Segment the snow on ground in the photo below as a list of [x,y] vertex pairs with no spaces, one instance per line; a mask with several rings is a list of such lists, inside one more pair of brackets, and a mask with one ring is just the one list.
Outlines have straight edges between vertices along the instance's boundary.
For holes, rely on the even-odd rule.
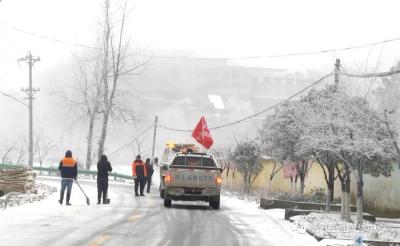
[[[237,196],[237,194],[230,193],[225,191],[221,198],[221,212],[228,216],[235,228],[242,234],[248,234],[246,238],[261,238],[261,241],[270,242],[270,245],[304,245],[308,246],[319,245],[353,245],[354,241],[354,237],[357,233],[352,224],[347,223],[340,221],[338,214],[312,213],[307,216],[299,216],[291,217],[296,221],[293,223],[284,219],[285,209],[271,209],[267,210],[260,208],[256,197]],[[74,186],[72,199],[73,207],[61,206],[57,203],[58,198],[59,178],[51,177],[41,177],[37,186],[38,194],[30,194],[12,193],[0,198],[0,208],[18,206],[15,208],[5,209],[0,209],[1,220],[11,220],[17,216],[20,218],[36,217],[41,215],[32,213],[32,211],[37,211],[39,206],[44,209],[41,216],[46,217],[50,211],[50,217],[59,215],[60,210],[63,214],[71,210],[71,216],[76,209],[86,207],[85,200],[78,187]],[[373,239],[389,239],[400,241],[400,225],[398,221],[386,222],[379,221],[375,224],[365,221],[366,232],[364,234],[364,240]],[[95,183],[95,180],[82,180],[82,185],[88,195],[92,198],[96,197],[96,186],[88,183]],[[311,230],[317,235],[333,238],[331,239],[325,239],[319,242],[312,236],[305,231],[305,229]],[[123,184],[118,182],[120,186],[126,186],[132,188],[131,184]],[[111,207],[107,207],[100,206],[99,209],[111,209]],[[113,201],[114,196],[119,194],[110,193]],[[241,245],[246,245],[246,242],[241,242]],[[115,182],[110,180],[110,185]],[[391,226],[397,224],[397,228]],[[33,201],[43,200],[39,202]]]
[[1,197],[0,198],[0,209],[4,209],[8,207],[13,207],[18,206],[22,204],[36,202],[34,201],[39,201],[44,199],[51,195],[53,193],[57,191],[57,189],[56,188],[45,184],[39,183],[38,182],[35,186],[37,190],[37,192],[35,195],[34,193],[26,194],[18,192],[12,192],[8,193]]
[[[258,232],[259,236],[265,237],[265,239],[272,238],[274,242],[279,241],[279,244],[274,243],[273,245],[306,245],[304,246],[320,245],[314,237],[305,233],[299,233],[292,229],[292,223],[284,219],[285,209],[271,209],[267,210],[260,208],[258,202],[250,200],[240,199],[232,195],[230,197],[226,191],[225,194],[222,198],[221,202],[221,206],[225,206],[229,207],[228,211],[232,221],[236,221],[237,224],[243,226],[244,231],[246,227],[250,226]],[[240,221],[236,218],[241,218],[245,221]]]
[[[340,219],[340,214],[336,213],[311,213],[308,215],[299,215],[290,218],[294,221],[293,228],[301,233],[306,233],[306,230],[319,237],[343,240],[353,240],[357,235],[362,234],[364,240],[395,242],[400,243],[400,228],[385,222],[378,222],[374,223],[364,220],[363,225],[359,230],[356,229],[355,224],[346,222]],[[352,215],[352,220],[356,222],[356,217]]]

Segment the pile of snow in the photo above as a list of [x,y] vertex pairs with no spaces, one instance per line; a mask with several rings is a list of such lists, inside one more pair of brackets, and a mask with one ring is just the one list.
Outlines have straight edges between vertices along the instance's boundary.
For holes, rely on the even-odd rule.
[[26,193],[28,194],[17,192],[10,192],[1,197],[0,198],[0,209],[4,209],[8,207],[13,207],[18,206],[22,204],[29,203],[42,200],[46,198],[53,193],[57,191],[57,188],[43,184],[39,183],[38,183],[34,186],[38,193]]
[[[310,213],[308,216],[300,215],[291,217],[293,230],[294,230],[300,233],[304,233],[308,232],[317,237],[335,239],[353,240],[358,235],[362,234],[364,241],[369,240],[373,241],[394,242],[400,243],[400,227],[395,227],[388,223],[380,222],[373,223],[368,221],[363,220],[363,225],[357,230],[355,223],[349,223],[340,219],[340,214],[336,213]],[[356,217],[352,215],[352,220],[356,222]]]

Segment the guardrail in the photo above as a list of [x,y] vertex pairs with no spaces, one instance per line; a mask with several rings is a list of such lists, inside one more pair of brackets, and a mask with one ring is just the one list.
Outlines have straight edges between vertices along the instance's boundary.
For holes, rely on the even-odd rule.
[[[48,172],[48,175],[51,176],[51,173],[57,173],[61,172],[56,168],[42,167],[33,166],[32,169],[36,171],[44,172]],[[115,180],[118,178],[123,179],[127,179],[132,180],[132,176],[118,173],[114,172],[112,172],[108,175],[111,177],[114,177],[114,181]],[[78,174],[90,175],[91,176],[95,179],[97,175],[97,173],[96,171],[86,170],[78,170]],[[14,168],[19,168],[26,167],[28,166],[18,165],[4,164],[0,164],[0,169],[3,168],[9,168],[7,169]]]

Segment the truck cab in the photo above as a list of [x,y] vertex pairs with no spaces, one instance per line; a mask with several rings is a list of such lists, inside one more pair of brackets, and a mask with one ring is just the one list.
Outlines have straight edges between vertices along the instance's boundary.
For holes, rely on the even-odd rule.
[[170,165],[176,153],[180,152],[185,153],[193,152],[198,153],[199,151],[199,147],[194,144],[186,143],[175,143],[171,141],[166,144],[166,148],[164,150],[161,158],[161,162],[159,164],[160,172],[159,170],[160,178],[160,183],[159,188],[160,196],[163,200],[164,196],[164,187],[165,189],[164,181],[168,168]]
[[220,205],[220,193],[222,180],[221,175],[221,169],[218,167],[214,157],[208,153],[178,152],[173,156],[170,165],[162,167],[165,175],[160,183],[160,192],[162,189],[162,197],[164,200],[164,207],[171,207],[172,200],[177,201],[204,201],[209,202],[209,205],[215,209],[219,209]]

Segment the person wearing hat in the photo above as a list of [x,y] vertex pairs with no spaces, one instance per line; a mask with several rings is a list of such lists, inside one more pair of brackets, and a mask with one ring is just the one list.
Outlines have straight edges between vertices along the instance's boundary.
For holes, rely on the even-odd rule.
[[147,178],[147,171],[145,165],[141,159],[141,156],[137,154],[136,159],[132,164],[132,175],[134,179],[135,183],[135,196],[139,196],[138,189],[140,185],[140,196],[144,196],[144,194],[143,193]]
[[109,203],[107,199],[108,183],[108,178],[109,172],[112,172],[112,168],[110,163],[107,158],[107,156],[103,154],[100,159],[100,160],[97,164],[97,171],[98,169],[97,178],[98,197],[98,201],[97,205],[101,203],[101,196],[103,199],[103,204],[107,204]]
[[61,186],[59,203],[63,205],[64,193],[66,188],[67,188],[66,201],[66,205],[70,206],[71,205],[70,200],[72,187],[74,178],[76,181],[77,174],[77,162],[72,157],[72,152],[68,149],[65,154],[65,158],[64,158],[60,161],[59,168],[58,168],[61,172]]

